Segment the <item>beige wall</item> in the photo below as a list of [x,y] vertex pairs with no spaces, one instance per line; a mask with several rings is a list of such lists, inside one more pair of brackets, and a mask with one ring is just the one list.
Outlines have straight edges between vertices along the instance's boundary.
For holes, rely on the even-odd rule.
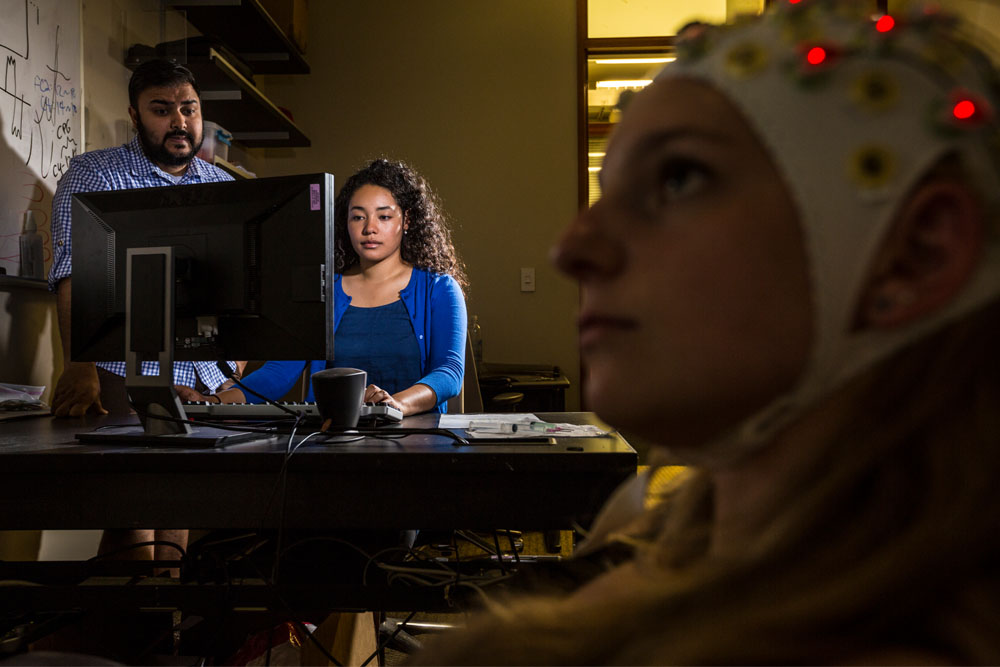
[[[579,383],[575,323],[578,290],[549,267],[547,256],[552,241],[576,210],[575,0],[420,0],[372,0],[364,2],[314,2],[309,5],[308,61],[313,73],[302,77],[257,77],[258,83],[275,102],[292,110],[296,122],[312,140],[312,148],[254,151],[258,175],[329,170],[340,183],[367,159],[383,154],[408,161],[420,170],[440,195],[454,224],[456,245],[467,264],[470,278],[469,311],[481,317],[486,361],[535,362],[560,365],[574,383],[568,408],[577,409]],[[537,292],[519,292],[519,268],[535,267]]]
[[[86,0],[82,2],[84,109],[84,151],[107,147],[128,138],[127,85],[130,72],[124,65],[124,45],[137,41],[156,42],[156,0]],[[62,371],[62,349],[58,331],[54,296],[43,290],[16,287],[0,292],[0,382],[47,386],[41,399],[49,403],[55,383]]]
[[45,291],[34,288],[13,287],[0,289],[0,382],[47,387],[41,398],[48,403],[56,380],[61,372],[61,348],[58,339],[54,297]]
[[671,0],[667,2],[660,0],[588,0],[588,35],[593,38],[610,37],[638,37],[671,35],[688,22],[695,20],[713,23],[718,23],[743,15],[758,14],[763,8],[764,0]]
[[154,0],[83,0],[83,27],[85,111],[85,150],[90,151],[123,143],[131,138],[131,124],[127,111],[128,104],[127,87],[131,72],[123,65],[127,46],[135,43],[154,44],[159,40],[158,2]]
[[727,0],[674,0],[667,2],[660,0],[588,0],[588,33],[590,37],[632,37],[672,35],[688,21],[697,20],[714,23],[724,22],[727,14]]

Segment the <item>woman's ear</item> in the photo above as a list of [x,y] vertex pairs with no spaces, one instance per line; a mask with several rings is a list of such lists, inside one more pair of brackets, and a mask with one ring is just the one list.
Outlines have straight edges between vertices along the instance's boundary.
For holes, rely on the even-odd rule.
[[933,180],[919,186],[902,207],[873,263],[874,270],[862,295],[857,320],[857,329],[886,329],[904,325],[930,315],[950,303],[972,275],[982,254],[985,241],[985,218],[979,199],[966,184],[956,180]]

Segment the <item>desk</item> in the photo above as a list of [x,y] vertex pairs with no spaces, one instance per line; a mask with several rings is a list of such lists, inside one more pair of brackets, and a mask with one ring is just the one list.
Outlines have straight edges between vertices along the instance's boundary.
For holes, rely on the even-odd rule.
[[500,393],[509,392],[518,392],[523,394],[524,398],[516,407],[519,412],[560,412],[565,410],[565,393],[570,384],[569,379],[555,366],[547,366],[523,364],[484,362],[479,373],[481,393],[485,404],[489,405],[489,399]]
[[[553,444],[454,446],[448,437],[421,434],[398,440],[368,438],[349,444],[304,443],[287,462],[284,531],[316,531],[471,528],[541,530],[587,525],[612,490],[636,470],[637,454],[620,436],[562,439]],[[120,422],[122,418],[88,417],[84,419],[33,418],[0,423],[0,529],[186,528],[217,530],[276,530],[282,513],[275,492],[285,458],[287,438],[272,437],[217,449],[144,448],[78,443],[75,433]],[[201,572],[196,565],[179,579],[131,577],[144,565],[119,561],[23,563],[0,563],[0,579],[32,581],[42,585],[8,586],[0,597],[0,611],[7,613],[0,634],[23,622],[25,644],[49,631],[33,620],[63,609],[99,615],[126,610],[164,614],[169,628],[171,610],[180,610],[185,618],[207,618],[196,630],[184,632],[186,646],[204,656],[217,637],[230,630],[234,610],[260,627],[272,627],[278,617],[322,618],[330,610],[451,608],[450,587],[393,586],[374,570],[363,578],[360,569],[339,572],[321,555],[293,573],[299,576],[275,582],[252,576]],[[599,423],[588,413],[538,413],[541,419],[558,422]],[[429,428],[438,425],[436,414],[404,419],[404,427]]]
[[[314,444],[308,441],[288,460],[284,527],[289,530],[502,528],[537,529],[568,528],[576,522],[586,526],[612,490],[636,470],[637,454],[620,436],[562,439],[553,445],[456,446],[442,436],[419,435],[397,440],[366,439],[350,444]],[[73,438],[76,432],[120,422],[122,418],[90,417],[83,419],[38,418],[5,422],[0,429],[0,529],[190,528],[195,529],[276,529],[280,513],[272,495],[285,458],[286,438],[272,438],[215,449],[147,448],[81,444]],[[572,423],[598,423],[590,413],[538,413],[543,420]],[[422,415],[405,419],[404,427],[436,427],[438,415]]]

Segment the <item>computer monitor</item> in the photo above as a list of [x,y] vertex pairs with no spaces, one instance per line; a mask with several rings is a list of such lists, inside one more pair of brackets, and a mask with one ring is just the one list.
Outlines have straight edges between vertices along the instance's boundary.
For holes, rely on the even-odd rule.
[[[190,361],[333,359],[333,232],[334,178],[329,174],[322,173],[202,184],[74,194],[73,199],[73,272],[71,358],[76,361],[127,361],[126,386],[147,433],[190,433],[190,427],[169,420],[184,416],[168,372],[152,378],[138,375],[141,361]],[[169,419],[146,419],[149,414]]]

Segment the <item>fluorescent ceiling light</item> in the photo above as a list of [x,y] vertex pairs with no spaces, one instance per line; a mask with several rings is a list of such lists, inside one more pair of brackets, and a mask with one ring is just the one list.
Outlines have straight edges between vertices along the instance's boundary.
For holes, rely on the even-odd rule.
[[676,57],[651,57],[649,58],[619,58],[595,59],[591,62],[598,64],[606,64],[610,65],[623,64],[660,64],[675,61]]
[[596,82],[596,88],[639,88],[644,87],[652,83],[652,79],[637,79],[635,80],[606,80]]
[[607,154],[604,152],[588,152],[588,157],[603,157]]

